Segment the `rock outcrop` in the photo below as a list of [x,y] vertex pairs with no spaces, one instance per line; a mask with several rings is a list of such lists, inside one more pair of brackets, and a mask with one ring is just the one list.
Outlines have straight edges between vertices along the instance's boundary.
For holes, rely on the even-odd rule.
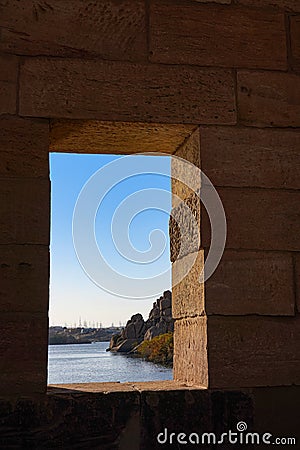
[[165,291],[161,297],[155,301],[149,315],[148,319],[144,321],[143,316],[139,313],[132,316],[128,321],[124,329],[119,333],[112,336],[108,350],[119,352],[130,352],[139,344],[144,340],[150,340],[158,335],[173,331],[174,326],[172,316],[172,296],[170,291]]

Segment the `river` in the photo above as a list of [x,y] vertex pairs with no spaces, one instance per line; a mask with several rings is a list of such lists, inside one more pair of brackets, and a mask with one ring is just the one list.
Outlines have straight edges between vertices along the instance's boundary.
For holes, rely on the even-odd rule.
[[93,382],[132,382],[145,381],[168,380],[172,379],[172,370],[156,364],[151,363],[135,357],[118,353],[106,352],[109,342],[99,342],[90,344],[50,345],[48,353],[48,384],[84,383]]

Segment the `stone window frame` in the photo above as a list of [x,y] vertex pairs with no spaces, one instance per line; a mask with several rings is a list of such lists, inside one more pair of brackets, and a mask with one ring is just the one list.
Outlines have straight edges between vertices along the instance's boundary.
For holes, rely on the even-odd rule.
[[[159,154],[176,155],[200,167],[200,149],[199,126],[192,124],[177,124],[134,122],[123,122],[92,120],[50,119],[50,128],[49,152],[85,154],[135,154],[148,152]],[[175,321],[173,379],[169,382],[117,383],[76,383],[65,385],[48,385],[48,391],[55,387],[63,387],[69,390],[79,390],[88,392],[103,391],[117,391],[135,388],[140,389],[157,389],[162,390],[181,389],[186,385],[203,388],[208,387],[207,360],[206,351],[202,352],[203,360],[195,362],[193,355],[195,351],[205,349],[206,343],[206,327],[201,328],[203,335],[199,342],[200,348],[196,349],[190,342],[195,340],[190,337],[188,321],[189,317],[195,318],[195,314],[186,303],[182,305],[182,296],[189,299],[189,290],[193,290],[192,295],[199,294],[200,309],[199,315],[203,316],[204,288],[200,285],[197,292],[190,284],[191,279],[187,276],[183,283],[173,292],[172,313]],[[185,187],[179,186],[177,181],[172,180],[172,191],[184,200],[187,195]],[[202,268],[203,260],[203,255],[199,250],[200,256],[197,260],[196,269]],[[170,171],[173,172],[173,164]]]

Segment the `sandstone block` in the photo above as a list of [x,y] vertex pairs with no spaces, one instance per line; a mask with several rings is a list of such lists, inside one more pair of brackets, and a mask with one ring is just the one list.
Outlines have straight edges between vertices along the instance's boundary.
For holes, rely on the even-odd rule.
[[238,82],[238,106],[241,123],[252,126],[257,126],[300,127],[300,76],[291,73],[269,72],[256,72],[238,71],[237,84]]
[[0,139],[0,174],[4,177],[43,177],[45,178],[49,176],[49,164],[48,160],[49,156],[49,128],[48,121],[33,119],[27,120],[15,117],[0,118],[0,126],[1,130]]
[[47,383],[47,353],[48,333],[47,314],[32,314],[2,313],[0,321],[1,334],[0,351],[0,377],[1,395],[32,393],[45,392]]
[[300,315],[293,317],[283,318],[259,317],[253,316],[229,318],[212,316],[207,318],[207,333],[209,346],[208,350],[209,384],[210,388],[270,386],[300,384],[300,343],[298,338],[300,331]]
[[296,168],[299,164],[299,150],[300,132],[296,131],[272,129],[259,129],[247,127],[240,128],[236,127],[202,127],[200,131],[201,147],[201,158],[202,170],[210,179],[215,186],[255,187],[289,189],[300,189],[300,180]]
[[49,245],[49,203],[50,191],[49,180],[31,179],[16,179],[2,179],[0,182],[0,227],[1,231],[0,240],[0,244],[42,244]]
[[[292,60],[292,65],[294,69],[299,70],[300,70],[300,17],[299,15],[297,16],[290,16],[290,32]],[[300,8],[299,6],[299,10],[300,12]]]
[[186,139],[180,147],[176,151],[174,156],[171,160],[172,192],[172,206],[175,207],[180,203],[180,200],[184,200],[199,189],[201,180],[200,173],[197,172],[197,168],[200,168],[200,144],[199,129],[197,128],[190,137]]
[[33,396],[37,394],[45,394],[47,387],[47,373],[45,368],[47,368],[47,361],[44,367],[37,363],[28,364],[28,368],[21,366],[16,373],[6,373],[5,371],[0,374],[0,392],[2,398],[8,397]]
[[191,195],[172,209],[169,224],[170,246],[170,260],[173,262],[187,255],[196,251],[200,248],[200,198],[198,193],[191,194]]
[[252,390],[256,413],[255,413],[253,429],[262,434],[267,429],[276,431],[276,435],[287,436],[297,436],[298,424],[298,413],[300,406],[300,386],[283,386],[279,387],[255,388]]
[[[300,223],[299,219],[300,209],[300,195],[299,191],[251,189],[225,188],[218,188],[218,192],[223,203],[227,221],[227,234],[226,249],[246,249],[295,251],[299,250],[299,245]],[[205,248],[209,246],[210,238],[210,225],[207,215],[202,207],[201,226],[201,232],[202,246]],[[202,186],[202,191],[208,187]]]
[[32,245],[2,245],[0,251],[0,296],[1,298],[0,311],[13,312],[47,312],[48,308],[49,263],[49,251],[48,246]]
[[[179,318],[197,316],[204,314],[204,286],[202,281],[204,276],[201,276],[204,264],[204,253],[202,249],[200,251],[187,256],[175,262],[172,266],[173,292],[172,312],[173,318]],[[191,268],[192,261],[194,261],[194,263]]]
[[123,0],[116,2],[112,0],[100,2],[87,2],[83,0],[67,0],[60,2],[53,0],[42,2],[31,0],[24,2],[14,0],[1,5],[1,16],[2,32],[0,49],[5,52],[27,55],[44,55],[64,57],[86,57],[99,56],[105,59],[138,60],[146,58],[146,29],[145,8],[143,0]]
[[14,56],[8,56],[0,55],[0,65],[1,69],[0,74],[0,114],[16,114],[17,83],[18,69],[18,58]]
[[[18,448],[42,449],[46,447],[61,448],[74,447],[73,442],[80,442],[80,446],[90,449],[95,448],[116,447],[115,441],[121,449],[139,450],[140,446],[140,431],[139,424],[140,402],[140,393],[129,386],[122,387],[119,383],[103,383],[99,390],[99,383],[81,385],[66,385],[50,388],[46,395],[33,398],[20,398],[0,401],[1,426],[0,431],[0,447],[5,448],[13,447]],[[99,422],[103,422],[100,428]]]
[[300,311],[300,254],[298,253],[294,255],[295,261],[295,271],[296,297],[297,309],[299,313]]
[[272,8],[276,7],[287,11],[293,11],[300,12],[300,5],[298,0],[237,0],[237,3],[249,6],[253,6],[265,8],[272,7]]
[[143,152],[158,152],[172,154],[193,132],[195,125],[172,124],[129,122],[115,122],[91,120],[51,120],[50,143],[50,151],[58,152],[77,153],[94,153],[98,154],[101,148],[101,153],[116,154],[127,154]]
[[205,282],[205,308],[206,314],[238,315],[256,314],[256,315],[293,316],[295,313],[295,295],[293,287],[293,267],[292,256],[286,253],[270,252],[234,251],[226,250],[218,267],[210,279]]
[[137,64],[110,62],[75,60],[28,58],[21,68],[20,85],[20,111],[23,116],[110,120],[186,123],[222,123],[231,124],[236,122],[233,76],[231,71],[223,69],[206,69],[195,67]]
[[208,387],[208,373],[207,348],[207,328],[206,317],[202,317],[186,318],[175,321],[174,328],[174,380],[193,385]]
[[232,0],[191,0],[199,3],[211,3],[226,4],[230,4]]
[[[142,414],[141,419],[143,439],[141,449],[151,449],[159,450],[160,447],[173,448],[197,447],[197,445],[186,445],[178,444],[176,437],[171,440],[172,444],[170,444],[170,435],[171,431],[183,430],[187,437],[196,430],[211,430],[212,422],[211,407],[212,409],[211,394],[207,389],[191,389],[187,388],[179,390],[175,390],[176,383],[173,382],[173,389],[155,390],[150,388],[141,392],[141,402]],[[169,430],[166,444],[162,445],[157,443],[157,436],[166,429]],[[199,444],[198,447],[208,448],[208,446]]]
[[190,2],[174,4],[171,0],[156,0],[151,2],[150,15],[150,46],[152,53],[152,61],[161,63],[184,64],[194,64],[202,66],[237,67],[283,70],[287,69],[286,36],[284,18],[284,14],[273,9],[265,10],[263,14],[257,9],[234,6],[224,6],[212,4],[199,4]]

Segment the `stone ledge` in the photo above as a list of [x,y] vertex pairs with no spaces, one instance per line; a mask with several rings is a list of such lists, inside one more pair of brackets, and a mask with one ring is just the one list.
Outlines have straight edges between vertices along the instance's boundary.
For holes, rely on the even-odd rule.
[[84,393],[102,393],[125,392],[132,392],[136,391],[140,392],[157,391],[189,390],[200,390],[206,388],[199,386],[188,386],[187,384],[171,380],[169,381],[160,381],[138,382],[129,382],[123,383],[115,382],[85,383],[57,384],[49,385],[47,393],[48,395],[57,394],[69,394],[86,392]]
[[[235,428],[238,421],[246,421],[249,430],[265,433],[270,432],[277,436],[284,435],[296,436],[299,432],[298,416],[300,387],[285,388],[279,387],[274,388],[216,390],[208,389],[192,389],[172,391],[163,390],[159,392],[118,392],[107,395],[102,392],[98,394],[80,392],[73,394],[71,390],[67,395],[53,392],[49,395],[38,398],[21,398],[13,400],[0,399],[0,448],[29,449],[38,450],[43,448],[129,450],[153,450],[163,448],[157,443],[156,436],[166,428],[171,432],[200,433],[213,431],[219,434]],[[116,383],[95,383],[104,385]]]
[[192,134],[195,129],[195,125],[170,124],[135,122],[118,122],[90,120],[52,120],[50,132],[50,151],[56,152],[79,153],[125,154],[153,152],[170,154],[175,152],[180,145]]

